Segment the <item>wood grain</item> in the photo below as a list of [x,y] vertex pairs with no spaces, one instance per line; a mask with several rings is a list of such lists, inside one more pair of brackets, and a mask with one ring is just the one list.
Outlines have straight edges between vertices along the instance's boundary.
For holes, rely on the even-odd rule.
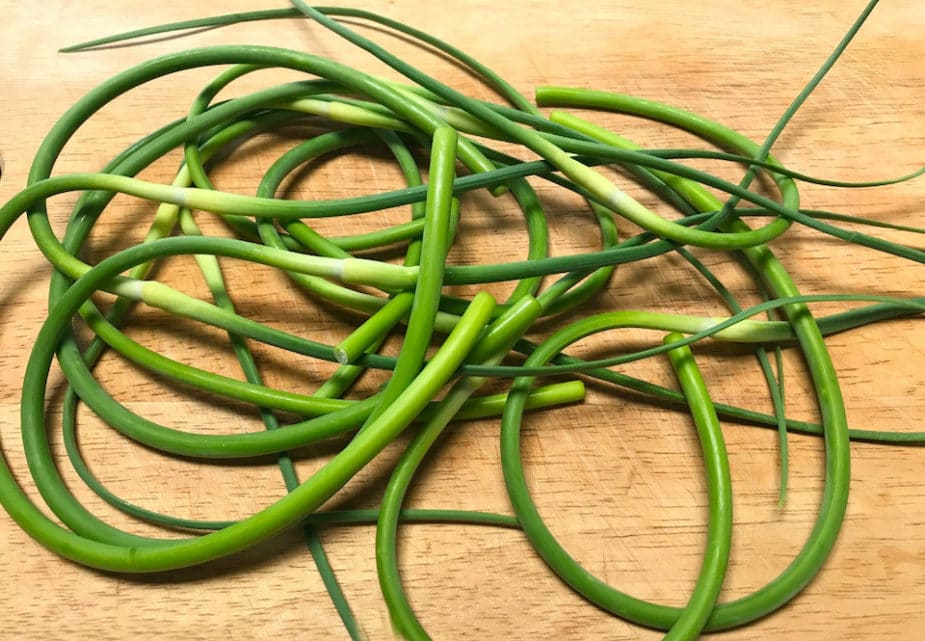
[[[530,0],[413,3],[372,0],[363,6],[430,31],[467,50],[528,94],[538,84],[567,84],[635,93],[700,112],[760,140],[849,26],[863,2],[777,0],[773,3],[589,0],[576,5]],[[683,605],[700,566],[707,504],[696,440],[686,416],[602,387],[591,387],[586,404],[531,415],[523,438],[530,483],[554,532],[590,571],[635,596]],[[289,533],[243,556],[169,576],[139,577],[104,575],[63,561],[28,538],[4,515],[0,520],[0,576],[7,586],[0,620],[3,639],[197,639],[346,638],[303,544]],[[262,43],[304,50],[394,78],[382,65],[306,20],[249,24],[78,55],[56,54],[59,47],[108,33],[204,15],[284,5],[282,0],[233,0],[201,6],[176,0],[19,3],[2,0],[4,45],[0,53],[0,202],[23,187],[33,153],[63,110],[100,81],[137,62],[178,49],[224,43]],[[855,444],[852,493],[843,533],[825,570],[787,608],[753,625],[723,635],[728,641],[918,638],[925,629],[925,457],[921,449]],[[401,565],[413,605],[435,639],[657,639],[661,634],[624,623],[587,604],[556,579],[516,532],[473,527],[414,525],[402,531]],[[912,0],[884,3],[774,147],[778,157],[798,171],[854,181],[898,175],[921,166],[925,153],[925,4]],[[810,530],[821,497],[823,444],[811,436],[791,438],[791,487],[786,506],[777,506],[777,450],[775,433],[726,423],[735,492],[734,550],[724,601],[763,586],[788,564]],[[168,459],[133,446],[84,411],[79,422],[86,457],[114,491],[154,509],[201,517],[240,517],[280,496],[284,488],[273,465],[211,465]],[[830,338],[852,427],[921,430],[925,398],[921,391],[925,336],[920,323],[905,319]],[[20,220],[3,240],[0,280],[0,425],[4,452],[24,483],[28,478],[18,436],[18,398],[29,347],[44,317],[48,270]],[[796,230],[773,245],[803,291],[923,295],[925,277],[920,267]],[[159,81],[122,97],[86,124],[58,162],[57,172],[93,171],[140,136],[181,115],[215,70],[201,70]],[[499,468],[496,421],[460,424],[442,443],[410,498],[410,505],[509,511]],[[254,413],[154,379],[112,356],[97,369],[102,384],[132,409],[163,424],[205,431],[260,429]],[[587,310],[645,308],[720,315],[722,304],[682,261],[668,259],[619,269],[610,289]],[[230,286],[243,314],[327,341],[344,335],[357,320],[349,314],[329,315],[292,289],[274,272],[228,264]],[[326,529],[327,551],[369,639],[393,638],[377,585],[371,527]],[[451,258],[458,263],[508,258],[526,246],[511,199],[474,195],[464,200],[462,241]],[[169,356],[227,374],[238,370],[221,334],[142,309],[129,330],[135,338]],[[802,190],[804,206],[925,226],[925,181],[885,188],[847,191],[809,185]],[[352,154],[327,161],[290,190],[293,196],[329,199],[399,185],[397,172],[381,159]],[[697,354],[716,399],[765,410],[770,406],[754,360],[733,351],[703,346]],[[89,257],[96,258],[142,238],[149,206],[119,197],[95,231]],[[550,210],[555,254],[594,247],[596,235],[580,204],[538,184]],[[215,175],[220,188],[248,193],[289,140],[275,138],[241,148]],[[258,350],[271,384],[309,392],[327,369],[268,348]],[[376,29],[363,31],[461,90],[487,98],[492,94],[461,70]],[[597,119],[650,147],[692,146],[694,139],[649,123],[601,114]],[[349,486],[338,504],[375,505],[398,449],[392,448]],[[787,353],[788,413],[813,420],[816,412],[798,353]],[[158,277],[202,296],[207,294],[190,260],[171,260]],[[697,253],[747,300],[755,300],[747,279],[716,253]],[[118,514],[87,493],[66,464],[65,477],[93,510],[139,533],[153,531]],[[654,339],[653,334],[620,332],[580,347],[585,353],[631,347]],[[264,72],[240,82],[238,93],[294,77],[291,73]],[[667,366],[659,360],[626,369],[672,385]],[[169,180],[179,158],[174,154],[143,173],[150,179]],[[73,195],[52,202],[53,223],[62,230]],[[299,461],[303,479],[329,455]],[[882,231],[881,235],[921,246],[913,235]],[[61,377],[55,373],[48,389],[60,403]],[[705,164],[735,179],[738,169]],[[348,223],[351,229],[379,224],[370,219]],[[325,231],[349,226],[327,221]]]

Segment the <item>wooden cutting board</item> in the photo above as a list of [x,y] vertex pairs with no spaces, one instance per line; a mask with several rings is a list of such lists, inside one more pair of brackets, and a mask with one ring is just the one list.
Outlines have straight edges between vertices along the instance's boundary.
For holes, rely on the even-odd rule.
[[[561,84],[631,93],[685,107],[761,140],[863,9],[863,2],[587,1],[576,5],[530,0],[413,3],[375,0],[362,5],[440,36],[483,61],[528,95],[537,84]],[[525,423],[524,448],[529,480],[548,524],[576,558],[603,580],[638,597],[681,606],[689,597],[702,557],[707,504],[697,440],[686,415],[602,386],[589,386],[586,403],[533,414]],[[0,578],[6,585],[0,632],[4,639],[347,639],[300,536],[287,533],[240,557],[170,575],[136,577],[101,574],[63,561],[33,542],[5,515],[0,518]],[[34,152],[62,111],[102,80],[142,60],[186,48],[233,43],[270,44],[328,56],[360,69],[396,77],[372,58],[305,20],[253,23],[76,55],[57,54],[59,47],[107,34],[175,20],[284,5],[283,0],[232,0],[200,6],[175,0],[20,3],[2,0],[3,45],[0,55],[0,202],[22,189]],[[870,641],[919,638],[925,627],[925,457],[921,449],[853,444],[851,499],[839,543],[822,573],[784,610],[723,637],[731,641],[789,639]],[[413,606],[435,639],[657,639],[661,633],[632,626],[584,602],[549,572],[518,531],[454,525],[408,525],[401,528],[401,568]],[[855,181],[899,176],[922,165],[925,152],[925,5],[911,0],[884,3],[776,143],[773,152],[791,168],[820,177]],[[775,577],[797,553],[819,509],[823,475],[823,443],[816,437],[792,435],[788,500],[778,505],[779,457],[775,432],[725,422],[735,493],[734,549],[723,601],[746,595]],[[239,518],[279,497],[284,489],[274,465],[210,465],[171,459],[137,448],[82,410],[79,422],[85,457],[113,491],[152,509],[201,518]],[[852,427],[916,431],[925,417],[922,370],[925,336],[920,321],[902,319],[829,338]],[[3,450],[22,483],[29,481],[18,435],[18,399],[29,348],[44,317],[48,271],[21,220],[0,244],[0,422]],[[772,245],[804,293],[846,292],[919,297],[925,289],[925,272],[913,264],[796,229]],[[500,473],[496,419],[456,425],[423,470],[408,505],[510,512]],[[57,164],[60,173],[96,170],[133,140],[184,114],[197,92],[216,72],[212,68],[170,77],[123,96],[86,124]],[[109,355],[97,370],[103,386],[133,410],[165,425],[213,432],[260,429],[254,413],[159,381]],[[724,306],[691,268],[677,257],[618,269],[607,292],[583,310],[640,309],[723,315]],[[345,312],[332,316],[295,292],[278,273],[228,263],[230,288],[243,314],[328,342],[343,336],[360,319]],[[368,639],[393,636],[376,579],[372,527],[354,526],[322,531],[331,562]],[[512,198],[473,195],[463,199],[462,232],[450,260],[459,263],[506,260],[525,252],[525,236]],[[876,189],[801,188],[803,206],[925,227],[925,180]],[[169,356],[233,376],[237,366],[222,334],[143,309],[130,327],[132,337]],[[288,191],[292,198],[333,198],[385,190],[401,184],[395,170],[380,157],[351,153],[318,165]],[[696,353],[715,399],[769,412],[770,403],[754,357],[706,343]],[[550,216],[552,252],[559,255],[595,247],[595,227],[581,203],[537,183]],[[219,188],[251,194],[263,172],[293,140],[280,136],[243,147],[215,171]],[[96,258],[142,238],[151,208],[121,196],[99,222],[88,257]],[[493,94],[457,67],[375,28],[362,31],[457,88],[485,99]],[[270,349],[258,349],[270,384],[309,393],[326,368]],[[585,114],[650,148],[694,147],[696,139],[650,123],[604,114]],[[349,486],[337,505],[375,506],[398,450],[392,448]],[[798,351],[785,353],[788,415],[817,420],[812,394]],[[627,330],[575,348],[578,353],[611,353],[652,343],[658,335]],[[718,253],[697,252],[746,303],[758,300],[746,276]],[[192,260],[170,260],[158,277],[206,297]],[[88,493],[65,463],[63,475],[94,511],[140,534],[154,531],[121,516]],[[659,360],[628,366],[624,371],[674,386],[667,364]],[[268,70],[244,79],[232,94],[298,77]],[[382,221],[369,216],[353,222],[325,221],[319,227],[328,234],[373,228]],[[143,177],[167,182],[180,159],[176,153],[143,173]],[[61,375],[52,373],[50,423],[60,422]],[[56,229],[62,229],[73,195],[50,203]],[[298,461],[303,479],[333,452],[327,451]],[[875,229],[875,234],[921,247],[915,234]],[[737,181],[741,168],[695,162]],[[813,308],[823,315],[847,306],[838,303]],[[386,219],[404,221],[408,211],[395,209]],[[502,283],[489,289],[502,296],[512,286]],[[371,390],[383,379],[372,376],[363,383]],[[203,216],[207,230],[222,229]]]

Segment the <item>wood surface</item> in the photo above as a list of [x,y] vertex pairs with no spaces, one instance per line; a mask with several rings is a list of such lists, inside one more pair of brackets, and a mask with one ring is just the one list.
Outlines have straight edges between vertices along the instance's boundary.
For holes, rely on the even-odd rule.
[[[489,65],[527,94],[544,82],[628,92],[692,109],[760,141],[846,31],[864,2],[779,0],[775,2],[649,0],[405,2],[375,0],[362,5],[445,38]],[[706,498],[697,440],[686,414],[593,384],[585,403],[529,416],[523,437],[528,478],[551,529],[590,571],[633,595],[675,605],[685,604],[699,568],[705,532]],[[170,575],[116,577],[63,561],[31,540],[4,514],[0,518],[0,639],[347,639],[298,533],[285,533],[250,553]],[[313,23],[293,20],[248,24],[75,55],[56,54],[57,48],[97,36],[169,21],[282,5],[284,0],[15,2],[2,0],[0,67],[0,202],[22,189],[35,149],[63,110],[98,83],[135,63],[180,49],[223,43],[263,43],[307,51],[391,77],[396,74]],[[925,458],[922,449],[853,444],[851,497],[842,533],[826,567],[795,600],[771,617],[722,635],[727,641],[916,639],[925,634]],[[518,531],[468,526],[403,525],[400,556],[405,585],[421,620],[435,639],[658,639],[661,633],[627,624],[584,602],[551,574]],[[925,3],[885,1],[773,148],[784,164],[813,175],[846,180],[885,178],[912,171],[925,161]],[[775,432],[724,422],[736,497],[733,554],[722,601],[759,589],[786,567],[802,544],[818,511],[823,480],[823,443],[819,438],[791,435],[790,489],[785,506],[778,506],[778,452]],[[207,519],[243,517],[283,494],[275,465],[216,465],[169,458],[138,448],[82,410],[79,423],[85,456],[115,492],[153,509]],[[920,321],[897,320],[828,339],[852,427],[889,430],[922,430],[924,333]],[[44,317],[49,269],[20,220],[0,244],[0,427],[4,454],[28,488],[19,436],[18,405],[23,372],[32,342]],[[922,296],[925,278],[922,267],[796,229],[772,245],[804,293],[849,292]],[[499,467],[496,419],[456,425],[421,473],[408,505],[510,511]],[[57,173],[94,171],[138,137],[183,114],[214,68],[170,77],[125,95],[88,122],[57,163]],[[169,426],[212,432],[261,429],[253,411],[158,380],[109,354],[97,370],[101,383],[132,410]],[[683,260],[668,257],[618,269],[607,292],[582,312],[641,308],[723,316],[723,304]],[[321,340],[335,341],[360,320],[347,312],[331,314],[295,291],[279,273],[227,263],[230,288],[242,314]],[[325,529],[322,537],[334,567],[368,639],[394,636],[378,589],[371,527]],[[464,198],[460,242],[450,258],[455,264],[499,260],[523,253],[525,241],[512,198],[476,194]],[[236,363],[221,333],[141,308],[129,326],[131,336],[168,356],[236,377]],[[803,205],[925,227],[925,180],[877,189],[846,190],[808,185],[802,189]],[[329,198],[386,190],[401,182],[384,158],[354,153],[323,163],[290,188],[290,197]],[[755,361],[744,351],[703,344],[696,353],[715,399],[769,412],[770,404]],[[554,254],[591,249],[597,243],[593,222],[578,201],[537,183],[551,218]],[[99,222],[87,258],[96,259],[143,237],[150,205],[121,196]],[[243,147],[216,170],[215,181],[224,190],[252,193],[260,176],[291,140],[272,137]],[[455,87],[482,98],[493,94],[462,70],[381,31],[363,27],[364,32]],[[270,384],[309,392],[329,369],[273,349],[257,349]],[[597,113],[591,117],[652,148],[696,146],[695,138],[646,122]],[[399,449],[391,447],[332,503],[374,507]],[[785,356],[788,415],[815,421],[818,416],[799,352],[789,350]],[[610,353],[652,343],[659,335],[626,330],[577,346],[576,353]],[[758,300],[748,278],[716,252],[696,252],[746,303]],[[203,297],[208,295],[191,260],[170,260],[157,277]],[[63,475],[92,510],[135,532],[155,530],[120,515],[87,492],[65,461]],[[667,364],[657,358],[624,370],[674,386]],[[235,94],[294,78],[292,73],[262,72],[235,85]],[[58,425],[63,377],[55,370],[49,385],[51,425]],[[180,157],[175,153],[142,174],[147,179],[169,181]],[[373,228],[378,220],[324,221],[321,231]],[[51,200],[53,223],[61,231],[74,195]],[[298,461],[302,479],[333,453],[327,450]],[[921,236],[878,230],[877,234],[922,247]],[[740,168],[699,163],[735,180]],[[833,303],[814,307],[821,315],[847,306]],[[221,226],[199,216],[210,232],[223,233]],[[371,375],[358,395],[383,381]],[[408,211],[394,210],[388,220],[403,221]],[[648,203],[652,198],[632,185],[627,188]]]

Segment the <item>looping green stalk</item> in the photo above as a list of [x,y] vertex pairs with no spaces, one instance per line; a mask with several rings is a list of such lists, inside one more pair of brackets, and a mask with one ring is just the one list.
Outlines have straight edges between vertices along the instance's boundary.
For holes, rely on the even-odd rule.
[[[707,388],[689,348],[683,347],[667,353],[690,408],[704,456],[710,512],[704,558],[699,578],[689,601],[666,635],[663,641],[685,641],[698,638],[715,607],[725,576],[730,554],[733,518],[731,482],[729,464],[721,428]],[[677,334],[670,334],[664,339],[667,344],[675,343],[681,336]]]

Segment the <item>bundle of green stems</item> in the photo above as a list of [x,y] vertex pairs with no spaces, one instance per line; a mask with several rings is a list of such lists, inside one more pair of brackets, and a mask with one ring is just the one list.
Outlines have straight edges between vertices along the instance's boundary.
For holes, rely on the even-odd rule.
[[[871,3],[761,144],[703,116],[634,96],[565,87],[539,86],[534,104],[481,62],[425,32],[360,9],[319,8],[294,0],[290,8],[208,18],[150,28],[70,47],[74,52],[169,31],[305,15],[380,59],[408,79],[400,84],[306,53],[260,46],[223,46],[188,50],[141,63],[101,84],[70,107],[47,136],[35,157],[27,186],[0,209],[0,236],[25,212],[35,242],[53,267],[48,313],[27,363],[21,406],[22,439],[32,481],[57,520],[48,517],[22,490],[4,459],[0,467],[0,501],[15,521],[38,542],[70,560],[107,571],[144,574],[188,567],[242,551],[288,528],[300,526],[350,637],[362,636],[321,544],[318,528],[355,523],[375,523],[377,567],[382,593],[397,630],[408,639],[429,639],[405,595],[398,564],[399,524],[409,521],[461,522],[522,529],[533,550],[573,589],[602,609],[680,640],[750,623],[786,605],[821,570],[837,538],[849,499],[849,439],[920,444],[925,433],[851,430],[824,336],[925,310],[925,300],[849,294],[803,295],[767,244],[799,225],[920,264],[925,251],[838,226],[844,222],[923,230],[801,208],[797,184],[802,181],[849,187],[887,185],[919,175],[865,184],[825,181],[789,170],[768,153],[786,124],[847,46],[876,3]],[[526,480],[520,447],[524,411],[580,402],[588,380],[641,393],[688,411],[699,435],[709,500],[707,539],[699,579],[685,607],[672,607],[628,595],[588,572],[559,542],[540,515]],[[720,603],[733,532],[731,481],[719,417],[779,430],[782,501],[786,490],[788,430],[825,437],[825,487],[815,524],[800,551],[781,574],[748,596]],[[242,521],[200,521],[158,513],[120,498],[99,481],[81,457],[76,428],[80,402],[127,438],[165,453],[202,460],[277,458],[289,493]],[[418,469],[444,430],[456,421],[500,416],[501,463],[513,514],[402,507]],[[227,66],[192,102],[187,114],[125,148],[97,173],[51,175],[56,160],[82,124],[120,95],[171,73],[215,65]],[[115,400],[94,376],[94,365],[108,349],[162,378],[258,408],[266,431],[219,434],[192,433],[158,424]],[[335,310],[352,310],[365,320],[335,346],[253,321],[237,313],[219,258],[269,266],[287,273],[294,287]],[[590,315],[579,313],[609,285],[616,266],[678,254],[708,281],[730,310],[726,318],[623,309]],[[227,331],[244,380],[173,360],[130,339],[122,328],[138,303]],[[285,181],[304,166],[332,154],[378,147],[390,154],[408,184],[405,188],[337,200],[288,200],[278,195]],[[464,193],[482,189],[513,196],[522,211],[529,242],[525,259],[489,264],[451,265],[446,256],[460,240]],[[706,339],[749,345],[766,379],[774,415],[714,402],[690,348]],[[114,507],[148,522],[192,533],[186,538],[149,538],[118,529],[92,514],[67,487],[51,452],[45,385],[55,360],[67,379],[62,423],[67,455],[85,483]],[[213,160],[250,137],[305,121],[317,132],[275,159],[252,197],[219,191],[209,178]],[[504,97],[504,105],[461,94],[335,20],[344,17],[388,27],[455,60]],[[552,256],[539,180],[582,196],[600,230],[600,250]],[[118,193],[158,204],[144,241],[90,265],[81,258],[94,225]],[[720,151],[642,148],[640,144],[566,111],[541,112],[545,106],[619,111],[693,133]],[[265,384],[252,341],[337,364],[334,374],[309,395]],[[319,509],[407,429],[414,433],[392,471],[377,510]],[[823,418],[818,425],[786,417],[781,349],[801,350]],[[620,327],[663,331],[663,343],[587,361],[566,352],[576,342]],[[750,273],[765,302],[745,308],[689,247],[722,252]],[[410,204],[411,217],[403,223],[360,234],[327,237],[313,227],[313,219],[351,216]],[[179,255],[195,256],[212,300],[194,298],[148,276],[160,260]],[[216,95],[246,75],[266,68],[294,69],[314,77],[215,102]],[[648,357],[670,360],[680,391],[631,377],[615,367]],[[305,479],[298,479],[291,453],[337,437],[348,440],[326,464]],[[615,165],[662,199],[665,212],[642,205],[600,170]],[[137,174],[180,146],[185,158],[171,185],[140,180]],[[46,199],[67,192],[81,192],[60,239],[49,224]],[[741,164],[747,171],[738,184],[681,163],[695,157]],[[345,398],[358,378],[371,369],[390,370],[387,385],[360,400]],[[209,212],[221,218],[236,237],[205,236],[195,218]],[[850,311],[817,318],[809,306],[824,301],[853,301]],[[769,176],[780,195],[775,199],[749,189],[754,177]],[[497,301],[487,286],[501,281],[515,283],[507,300]],[[403,336],[398,356],[385,356],[379,348],[391,335]],[[402,247],[402,262],[373,259],[376,249]],[[621,240],[616,230],[621,217],[644,232]],[[75,336],[75,318],[89,328],[93,339],[82,347]],[[479,286],[468,299],[446,294],[453,285]],[[93,300],[98,291],[113,294],[115,302],[104,311]],[[507,382],[499,394],[478,393],[489,380]],[[509,154],[515,144],[539,159],[525,162]],[[529,340],[540,321],[549,330],[541,341]]]

